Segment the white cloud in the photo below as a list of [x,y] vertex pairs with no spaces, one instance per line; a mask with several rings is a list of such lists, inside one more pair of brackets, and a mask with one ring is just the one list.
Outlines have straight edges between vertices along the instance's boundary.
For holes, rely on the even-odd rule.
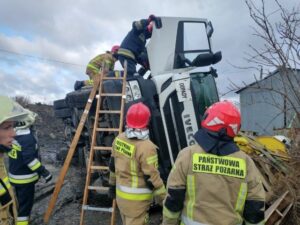
[[[109,1],[101,0],[80,0],[76,1],[64,0],[54,2],[49,0],[38,1],[34,0],[21,1],[15,0],[0,1],[0,49],[5,49],[11,51],[53,60],[82,65],[78,66],[12,54],[0,50],[0,76],[1,86],[0,93],[12,95],[22,93],[32,96],[36,99],[42,99],[53,100],[57,98],[63,98],[66,92],[71,91],[74,81],[88,78],[85,74],[85,66],[92,57],[109,49],[112,45],[120,43],[131,27],[132,20],[147,18],[149,14],[164,16],[202,17],[210,19],[213,23],[215,30],[213,38],[213,47],[215,51],[221,50],[223,54],[223,60],[215,66],[220,74],[217,80],[218,88],[222,94],[228,91],[229,79],[239,84],[243,81],[252,82],[254,71],[239,70],[230,65],[245,65],[244,52],[248,50],[247,46],[254,41],[250,25],[253,25],[250,19],[246,4],[242,1],[230,0],[222,1],[218,0],[191,0],[187,1],[179,0],[154,0],[150,1],[142,0],[113,0]],[[285,1],[285,7],[299,4],[297,0]],[[267,1],[269,11],[274,10],[274,1]],[[231,93],[227,98],[236,98]],[[274,18],[279,15],[273,14]]]

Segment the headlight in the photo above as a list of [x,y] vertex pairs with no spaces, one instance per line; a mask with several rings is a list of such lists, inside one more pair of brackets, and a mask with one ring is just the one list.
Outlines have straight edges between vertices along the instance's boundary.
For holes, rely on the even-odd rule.
[[142,97],[141,94],[140,88],[137,80],[132,80],[134,81],[129,81],[129,84],[131,89],[132,95],[134,100],[140,99]]
[[133,100],[133,98],[131,88],[128,82],[126,84],[126,102],[129,102]]

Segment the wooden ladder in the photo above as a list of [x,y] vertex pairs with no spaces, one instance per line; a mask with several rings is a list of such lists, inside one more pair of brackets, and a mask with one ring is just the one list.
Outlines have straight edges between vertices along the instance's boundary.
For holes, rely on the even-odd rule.
[[[123,77],[100,77],[99,89],[97,97],[97,103],[94,124],[92,136],[92,139],[87,168],[86,182],[84,192],[83,203],[81,211],[80,225],[84,224],[85,211],[97,211],[108,212],[112,213],[111,218],[111,225],[115,225],[115,219],[116,203],[113,199],[112,207],[108,208],[95,207],[88,205],[89,191],[108,191],[108,187],[98,186],[91,186],[91,176],[94,171],[104,172],[108,172],[109,170],[108,166],[104,166],[96,165],[95,159],[95,151],[112,151],[112,146],[97,145],[97,134],[101,132],[110,132],[121,133],[123,128],[123,119],[124,105],[126,97],[126,86],[127,66],[125,62],[124,74]],[[99,121],[99,117],[106,114],[115,115],[119,115],[119,128],[112,127],[108,128],[100,127]],[[118,80],[122,80],[122,93],[104,93],[102,85],[104,80]],[[102,97],[117,97],[121,98],[120,110],[102,110],[101,107]]]
[[[74,136],[67,155],[63,166],[61,170],[55,186],[55,188],[50,200],[47,210],[44,216],[44,222],[47,224],[49,221],[51,215],[56,203],[59,194],[61,189],[64,182],[65,177],[70,165],[71,161],[73,157],[79,140],[86,121],[93,102],[95,98],[100,82],[101,81],[97,79],[91,91],[87,102],[79,123]],[[103,75],[102,73],[101,76]]]

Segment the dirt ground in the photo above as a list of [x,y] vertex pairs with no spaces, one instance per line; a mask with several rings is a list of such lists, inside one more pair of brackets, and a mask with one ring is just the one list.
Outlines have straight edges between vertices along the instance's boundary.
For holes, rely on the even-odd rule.
[[[39,114],[39,116],[36,122],[36,129],[38,133],[40,148],[40,152],[43,163],[53,176],[53,180],[48,184],[43,183],[42,179],[36,184],[35,201],[31,216],[31,225],[39,225],[43,224],[43,216],[48,207],[51,195],[54,189],[55,183],[62,167],[64,159],[68,151],[68,147],[63,135],[63,125],[61,120],[55,118],[51,106],[43,105],[37,104],[39,105],[30,105],[29,108]],[[48,225],[79,225],[82,200],[86,174],[85,169],[78,165],[78,161],[75,154],[72,162],[56,204],[49,222]],[[111,214],[106,212],[90,212],[90,211],[85,214],[85,225],[99,225],[110,224],[110,218]],[[104,195],[95,194],[91,196],[92,201],[97,203],[101,207],[110,207],[111,201]],[[160,224],[161,214],[161,209],[155,208],[150,211],[150,224],[155,225]],[[119,214],[117,212],[116,217],[116,225],[122,225]]]

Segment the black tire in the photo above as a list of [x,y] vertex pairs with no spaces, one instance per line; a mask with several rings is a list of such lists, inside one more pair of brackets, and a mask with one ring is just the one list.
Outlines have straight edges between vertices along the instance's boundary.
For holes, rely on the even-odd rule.
[[60,118],[67,118],[71,117],[72,113],[70,109],[69,108],[65,108],[63,109],[59,109],[54,111],[54,113],[55,117]]
[[53,102],[53,108],[55,109],[59,109],[68,108],[67,103],[66,105],[65,99],[59,99],[61,100],[57,100]]
[[91,88],[84,88],[82,89],[68,93],[66,97],[66,104],[71,108],[85,108],[89,96],[91,91]]

